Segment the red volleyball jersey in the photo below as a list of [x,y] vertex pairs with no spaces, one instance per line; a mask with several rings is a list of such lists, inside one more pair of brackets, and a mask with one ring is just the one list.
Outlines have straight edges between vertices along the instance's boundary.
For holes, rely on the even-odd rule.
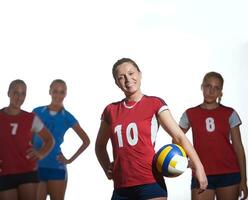
[[32,142],[32,134],[31,130],[35,114],[23,111],[19,114],[14,116],[15,115],[9,115],[5,113],[2,109],[0,112],[0,160],[2,161],[1,166],[2,172],[1,170],[0,175],[4,175],[22,173],[32,171],[36,169],[36,161],[30,160],[26,158],[27,150],[32,147],[31,140]]
[[111,126],[111,140],[113,148],[114,164],[113,174],[114,178],[114,184],[115,188],[127,187],[155,182],[152,172],[152,162],[155,152],[154,148],[156,135],[159,127],[157,117],[158,113],[166,109],[168,109],[166,103],[161,99],[157,97],[143,96],[139,102],[125,102],[124,100],[108,105],[105,109],[102,115],[102,120],[106,121]]
[[211,110],[204,109],[199,106],[191,108],[186,111],[189,123],[192,129],[194,146],[203,164],[206,174],[209,175],[221,174],[239,172],[239,167],[235,152],[230,140],[230,130],[231,128],[241,124],[241,121],[236,112],[232,108],[221,105],[215,109]]

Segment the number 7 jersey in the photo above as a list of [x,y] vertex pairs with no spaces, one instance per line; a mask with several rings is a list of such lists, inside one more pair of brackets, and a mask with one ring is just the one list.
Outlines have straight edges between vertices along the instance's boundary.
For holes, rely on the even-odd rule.
[[157,97],[143,96],[139,102],[128,102],[124,100],[110,104],[106,107],[102,115],[102,120],[109,124],[111,131],[110,137],[111,139],[113,149],[114,163],[113,175],[115,188],[127,187],[144,184],[152,183],[156,182],[152,173],[152,162],[155,151],[154,149],[155,141],[159,125],[157,118],[158,114],[164,110],[168,109],[166,103],[161,99]]
[[9,115],[5,113],[2,108],[0,111],[0,160],[2,161],[1,166],[2,172],[1,170],[0,175],[4,175],[22,173],[28,172],[36,170],[37,165],[35,160],[28,159],[26,156],[27,154],[27,150],[32,147],[31,141],[32,143],[32,137],[33,133],[31,131],[35,117],[35,114],[24,111],[22,111],[17,115]]

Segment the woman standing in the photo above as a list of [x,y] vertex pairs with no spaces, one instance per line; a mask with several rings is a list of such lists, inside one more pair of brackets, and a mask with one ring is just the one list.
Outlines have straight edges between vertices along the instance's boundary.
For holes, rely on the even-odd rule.
[[[43,159],[53,146],[53,138],[36,115],[22,110],[21,107],[25,100],[27,87],[24,81],[18,79],[11,82],[9,86],[8,93],[10,100],[9,106],[0,110],[0,200],[32,200],[36,199],[37,193],[37,184],[38,180],[37,173],[37,160]],[[44,143],[37,152],[32,146],[32,138],[35,131]]]
[[[113,179],[114,183],[114,188],[112,200],[125,199],[132,200],[134,199],[139,200],[150,199],[163,200],[167,199],[167,191],[162,179],[156,179],[153,173],[152,166],[152,162],[155,152],[154,148],[156,135],[160,124],[174,139],[174,140],[184,148],[196,167],[196,172],[200,185],[200,190],[204,190],[207,185],[207,181],[203,167],[194,149],[171,115],[165,102],[161,99],[157,97],[144,95],[141,91],[140,87],[141,83],[141,71],[135,62],[128,58],[124,58],[117,61],[114,65],[112,70],[114,79],[117,86],[124,92],[125,98],[121,101],[109,104],[105,109],[102,115],[102,119],[95,146],[96,155],[106,175],[109,179]],[[109,140],[111,138],[114,159],[113,164],[110,160],[106,147]]]
[[237,113],[233,108],[227,107],[221,104],[220,103],[224,81],[220,73],[210,72],[205,75],[201,86],[204,98],[203,103],[195,107],[187,109],[185,113],[182,116],[179,124],[185,133],[189,130],[190,126],[192,129],[194,146],[202,162],[208,178],[208,187],[203,193],[198,194],[196,190],[197,186],[197,182],[194,175],[192,179],[192,199],[197,200],[214,200],[216,196],[218,200],[237,200],[243,192],[243,199],[247,199],[247,191],[246,164],[245,155],[239,128],[241,121]]
[[[51,152],[44,159],[39,162],[39,170],[38,168],[40,182],[39,187],[38,200],[45,200],[49,194],[51,200],[62,200],[64,199],[67,183],[67,170],[66,165],[72,163],[88,146],[90,142],[89,138],[85,132],[81,127],[79,123],[73,115],[65,109],[63,105],[63,101],[66,96],[67,92],[67,87],[65,82],[61,79],[57,79],[51,82],[49,93],[51,96],[51,103],[47,106],[43,106],[35,108],[34,111],[40,118],[46,126],[50,131],[55,139],[55,145]],[[67,159],[63,154],[60,147],[64,140],[64,136],[66,132],[69,128],[72,128],[82,141],[82,145],[78,149],[71,158]],[[41,144],[42,144],[38,137],[35,137],[33,141],[38,150]]]

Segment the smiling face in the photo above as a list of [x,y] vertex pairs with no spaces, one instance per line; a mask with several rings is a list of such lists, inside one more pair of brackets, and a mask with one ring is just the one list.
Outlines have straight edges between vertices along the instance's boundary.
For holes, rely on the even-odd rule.
[[51,104],[54,106],[62,107],[63,105],[63,101],[67,93],[67,88],[65,83],[63,82],[55,81],[51,84],[50,88],[49,93],[51,96],[52,100]]
[[14,109],[19,110],[24,102],[25,101],[26,93],[26,84],[24,82],[18,81],[13,81],[10,86],[8,91],[8,95],[10,99],[10,103],[9,107],[13,108]]
[[128,62],[125,62],[117,66],[115,73],[115,81],[118,86],[125,94],[128,97],[141,93],[140,89],[141,81],[141,73],[132,63]]

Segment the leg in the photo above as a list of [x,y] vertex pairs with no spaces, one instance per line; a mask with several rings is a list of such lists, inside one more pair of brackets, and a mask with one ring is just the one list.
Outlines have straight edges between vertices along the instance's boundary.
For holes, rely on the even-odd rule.
[[9,199],[14,200],[18,200],[18,196],[17,189],[8,189],[10,190],[1,191],[0,194],[0,200],[11,200]]
[[192,189],[192,200],[214,200],[215,198],[215,191],[211,189],[207,189],[203,192],[199,194],[198,191],[198,189]]
[[237,200],[239,196],[239,184],[235,184],[237,185],[228,186],[219,188],[216,191],[217,199],[220,200]]
[[22,200],[33,200],[37,198],[37,183],[27,183],[25,184],[21,184],[18,188],[18,194],[19,198],[17,199]]
[[157,198],[153,198],[149,200],[167,200],[167,197],[159,197]]
[[64,200],[65,193],[67,184],[67,180],[50,180],[52,181],[48,181],[47,188],[48,192],[50,195],[51,200]]
[[46,200],[48,194],[47,191],[47,182],[42,182],[44,181],[40,182],[39,181],[38,185],[37,200]]

